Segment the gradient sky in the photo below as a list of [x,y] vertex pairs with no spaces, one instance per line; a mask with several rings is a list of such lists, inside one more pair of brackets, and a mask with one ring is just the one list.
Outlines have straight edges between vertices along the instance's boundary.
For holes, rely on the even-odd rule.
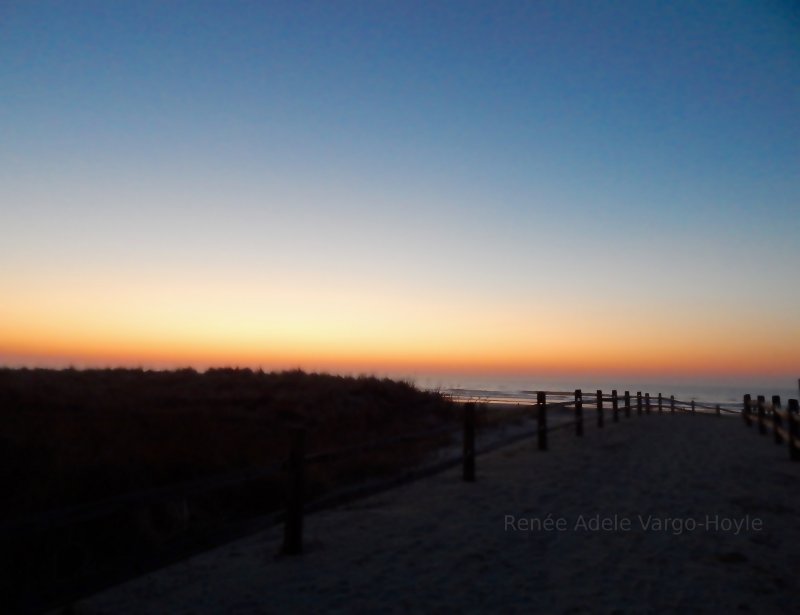
[[0,2],[0,363],[16,365],[240,365],[338,370],[462,370],[476,372],[799,376],[800,355],[800,10],[794,2],[531,1],[527,2],[16,2]]

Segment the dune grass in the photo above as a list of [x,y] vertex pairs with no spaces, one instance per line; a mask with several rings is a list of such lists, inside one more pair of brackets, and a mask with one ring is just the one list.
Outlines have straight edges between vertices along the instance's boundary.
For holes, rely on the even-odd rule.
[[287,453],[287,428],[300,424],[308,429],[310,452],[359,444],[378,438],[448,424],[457,420],[455,406],[441,394],[422,392],[408,383],[370,377],[343,377],[294,371],[267,373],[245,369],[212,369],[202,373],[189,369],[173,371],[0,369],[0,407],[1,435],[0,485],[7,503],[0,515],[6,518],[148,488],[264,465],[284,459]]
[[[171,493],[175,486],[277,464],[287,458],[290,427],[305,426],[308,454],[362,445],[404,434],[460,426],[460,408],[444,395],[420,391],[411,384],[372,377],[346,377],[290,371],[275,373],[222,367],[201,373],[194,370],[152,371],[133,369],[86,370],[0,369],[0,487],[4,496],[0,514],[2,566],[13,572],[2,579],[0,593],[21,612],[33,611],[163,564],[169,560],[221,542],[249,519],[280,509],[285,491],[282,473],[197,494],[112,507],[111,512],[67,524],[57,523],[62,514],[79,506],[95,510],[125,494],[142,494],[161,487]],[[307,468],[307,498],[312,499],[366,479],[388,477],[423,461],[429,453],[449,442],[447,435],[430,439],[383,447]],[[20,522],[48,518],[34,530],[15,531]]]

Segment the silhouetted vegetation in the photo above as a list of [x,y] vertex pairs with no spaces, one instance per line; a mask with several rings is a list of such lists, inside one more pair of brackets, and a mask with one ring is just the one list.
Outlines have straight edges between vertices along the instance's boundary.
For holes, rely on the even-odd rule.
[[113,370],[22,370],[0,369],[0,419],[3,425],[0,467],[0,483],[7,503],[0,515],[7,517],[247,467],[265,465],[286,457],[286,427],[295,423],[308,426],[311,451],[363,443],[368,439],[434,426],[453,417],[453,405],[440,395],[422,392],[407,383],[369,377],[352,378],[295,371],[268,373],[246,369],[212,369],[202,374],[189,368],[175,371]]
[[[55,509],[54,521],[65,511],[132,492],[140,493],[272,465],[286,459],[289,427],[303,424],[308,430],[308,453],[359,445],[395,435],[460,425],[456,406],[443,395],[420,391],[408,383],[370,377],[353,378],[291,371],[277,373],[225,368],[198,372],[189,368],[173,371],[0,369],[0,487],[4,495],[0,518],[5,528]],[[43,595],[77,587],[109,570],[117,578],[147,569],[177,550],[190,550],[220,541],[220,528],[280,508],[284,486],[280,473],[206,492],[196,497],[121,506],[106,515],[32,534],[5,532],[3,540],[7,555],[14,553],[17,569],[10,586]],[[333,463],[315,464],[309,468],[308,495],[312,498],[361,480],[392,474],[424,460],[427,453],[448,442],[447,436],[368,451]],[[49,581],[42,568],[55,575]]]

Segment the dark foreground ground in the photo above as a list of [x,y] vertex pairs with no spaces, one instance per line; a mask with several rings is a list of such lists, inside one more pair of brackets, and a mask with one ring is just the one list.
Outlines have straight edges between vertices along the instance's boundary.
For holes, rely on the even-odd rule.
[[368,377],[348,378],[299,372],[268,373],[236,369],[218,369],[200,373],[190,369],[167,372],[135,370],[0,370],[0,489],[4,495],[0,515],[0,599],[14,611],[34,612],[65,597],[135,575],[247,531],[247,521],[283,508],[285,477],[281,466],[287,455],[291,429],[305,428],[307,454],[361,446],[405,433],[448,432],[444,435],[374,448],[309,466],[307,473],[308,498],[321,497],[347,485],[389,476],[423,461],[433,451],[448,444],[460,421],[460,409],[442,395],[420,391],[406,383]]
[[524,442],[478,458],[478,482],[464,484],[457,469],[354,503],[306,517],[306,551],[302,556],[275,558],[282,538],[278,527],[166,568],[73,605],[75,613],[120,615],[357,612],[517,612],[522,613],[797,612],[797,546],[800,542],[797,513],[800,508],[800,463],[790,463],[785,445],[778,447],[736,418],[665,413],[623,419],[600,430],[592,425],[581,440],[566,429],[552,434],[549,452],[536,451],[534,442]]

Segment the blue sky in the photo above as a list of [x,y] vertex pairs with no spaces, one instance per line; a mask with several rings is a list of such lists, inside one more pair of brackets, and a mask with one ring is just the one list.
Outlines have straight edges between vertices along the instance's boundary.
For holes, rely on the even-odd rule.
[[[67,280],[82,300],[54,299],[54,312],[84,311],[104,286],[124,283],[150,300],[162,285],[179,289],[175,313],[188,314],[197,303],[227,287],[232,303],[251,301],[247,287],[276,288],[290,313],[299,302],[319,299],[321,313],[306,313],[309,329],[356,326],[347,318],[328,320],[323,303],[341,300],[343,315],[383,311],[375,330],[389,330],[403,314],[389,307],[397,296],[420,298],[420,332],[439,327],[439,315],[473,300],[479,307],[458,325],[465,337],[510,312],[521,340],[538,339],[541,327],[526,328],[524,313],[539,321],[543,293],[555,304],[569,302],[578,288],[587,293],[587,307],[553,320],[553,328],[567,330],[577,321],[622,332],[626,321],[607,324],[619,294],[636,287],[659,306],[634,296],[622,308],[630,322],[671,330],[688,346],[710,325],[742,331],[748,341],[771,336],[787,373],[796,368],[799,334],[796,275],[800,259],[800,15],[790,2],[638,2],[5,2],[0,10],[0,193],[2,229],[0,289],[18,299],[5,315],[19,324],[30,305]],[[138,321],[143,331],[166,314],[149,308],[147,315],[101,301],[122,322]],[[221,326],[237,317],[209,315],[198,327]],[[5,356],[37,354],[18,339]],[[744,295],[770,298],[756,307],[739,303]],[[718,333],[702,343],[713,360]],[[297,361],[313,363],[313,345]],[[513,345],[512,330],[498,336]],[[292,347],[291,335],[275,344]]]

